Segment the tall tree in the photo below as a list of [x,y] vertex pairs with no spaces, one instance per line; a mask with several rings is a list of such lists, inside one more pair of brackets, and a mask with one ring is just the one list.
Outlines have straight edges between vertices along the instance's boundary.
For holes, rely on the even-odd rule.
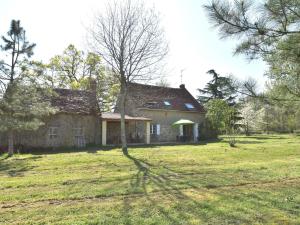
[[26,38],[25,31],[21,26],[19,20],[12,20],[11,22],[10,29],[6,36],[1,36],[4,45],[1,45],[1,50],[7,52],[8,54],[7,60],[0,60],[0,86],[2,94],[4,94],[9,84],[12,84],[17,78],[21,79],[25,69],[24,64],[26,64],[26,59],[31,57],[33,54],[33,50],[36,44],[28,42]]
[[234,101],[237,96],[236,93],[237,95],[236,89],[234,85],[233,79],[229,77],[225,77],[220,75],[214,70],[209,70],[207,73],[213,76],[213,79],[207,83],[205,87],[202,89],[198,89],[200,95],[198,96],[198,100],[202,103],[206,103],[211,100],[214,99],[218,99],[225,100],[228,104],[233,105],[234,105]]
[[165,40],[164,32],[160,25],[160,18],[153,8],[147,8],[142,1],[135,1],[127,0],[121,2],[113,1],[112,3],[108,3],[105,12],[95,17],[94,26],[89,29],[90,39],[90,47],[104,59],[118,79],[120,84],[120,99],[121,129],[121,135],[122,149],[124,154],[128,154],[126,138],[125,121],[125,106],[127,87],[128,82],[139,81],[147,81],[153,78],[153,73],[159,69],[158,64],[166,55],[168,51],[168,46]]
[[[50,69],[51,73],[48,79],[52,81],[59,84],[53,84],[62,87],[67,87],[78,86],[80,82],[86,75],[85,66],[84,52],[77,49],[74,45],[70,44],[63,52],[61,55],[57,55],[51,58],[48,67]],[[97,64],[98,62],[94,63]],[[53,78],[53,80],[50,79]]]
[[55,88],[65,88],[89,90],[90,88],[91,81],[96,81],[96,90],[100,106],[102,111],[112,111],[115,104],[119,86],[117,80],[109,68],[105,68],[99,55],[92,52],[87,53],[81,50],[78,50],[74,45],[70,44],[62,53],[51,58],[49,64],[40,64],[39,67],[43,73],[42,78],[46,80],[49,85]]
[[40,84],[36,82],[36,78],[35,74],[31,72],[29,68],[31,64],[27,59],[33,55],[33,49],[35,45],[28,42],[25,35],[25,30],[20,25],[20,21],[12,20],[10,29],[6,36],[2,36],[2,39],[5,45],[1,45],[1,50],[8,54],[7,60],[0,60],[0,81],[2,94],[0,98],[0,127],[1,131],[6,131],[8,136],[8,148],[9,156],[13,155],[14,149],[14,135],[17,131],[26,130],[34,130],[43,124],[42,118],[47,115],[54,112],[54,109],[50,106],[50,102],[45,99],[48,93],[47,91],[40,88]]
[[231,1],[225,0],[217,1],[213,0],[210,4],[204,5],[213,24],[219,29],[220,33],[223,38],[236,38],[239,42],[235,50],[235,54],[245,54],[249,59],[260,58],[267,62],[270,67],[269,74],[271,79],[285,81],[282,84],[290,93],[299,98],[300,94],[299,64],[300,62],[299,56],[300,36],[300,7],[299,0],[271,0],[257,1],[243,0]]

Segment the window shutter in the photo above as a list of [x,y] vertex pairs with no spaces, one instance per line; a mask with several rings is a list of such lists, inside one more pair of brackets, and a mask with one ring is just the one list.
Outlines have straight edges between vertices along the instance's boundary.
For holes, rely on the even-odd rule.
[[157,135],[160,135],[160,124],[155,125],[157,126]]

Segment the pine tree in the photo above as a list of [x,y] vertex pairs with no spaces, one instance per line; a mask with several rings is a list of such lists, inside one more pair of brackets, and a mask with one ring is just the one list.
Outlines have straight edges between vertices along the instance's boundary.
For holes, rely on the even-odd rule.
[[214,77],[213,78],[213,79],[207,83],[205,87],[203,89],[199,89],[197,90],[201,93],[198,97],[198,101],[202,103],[206,103],[211,100],[214,99],[219,99],[224,100],[230,105],[234,105],[235,103],[234,101],[236,97],[236,90],[234,86],[233,81],[230,77],[226,77],[222,76],[217,73],[213,69],[206,72]]
[[33,49],[36,44],[31,44],[26,40],[25,31],[20,25],[20,21],[12,20],[10,29],[6,36],[1,36],[4,43],[1,47],[1,51],[5,51],[8,56],[7,63],[4,60],[0,61],[0,82],[1,86],[0,109],[0,130],[7,132],[8,140],[8,148],[9,156],[12,156],[14,151],[14,135],[17,131],[28,130],[35,130],[43,124],[42,119],[46,116],[56,111],[51,106],[49,101],[47,101],[49,92],[45,89],[41,88],[39,83],[36,80],[35,74],[30,71],[30,63],[28,60],[33,54]]
[[15,81],[9,85],[4,96],[0,101],[0,131],[7,131],[8,141],[8,152],[11,157],[14,152],[14,136],[16,132],[27,130],[34,130],[38,129],[42,125],[44,125],[43,119],[56,111],[51,106],[50,102],[46,100],[49,99],[47,89],[40,89],[33,85],[25,85]]

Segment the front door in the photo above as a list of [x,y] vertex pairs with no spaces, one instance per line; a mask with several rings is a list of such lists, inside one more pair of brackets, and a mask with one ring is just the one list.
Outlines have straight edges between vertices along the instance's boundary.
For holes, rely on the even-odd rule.
[[185,141],[191,141],[193,138],[193,125],[189,125],[191,124],[187,125],[183,125],[183,134]]

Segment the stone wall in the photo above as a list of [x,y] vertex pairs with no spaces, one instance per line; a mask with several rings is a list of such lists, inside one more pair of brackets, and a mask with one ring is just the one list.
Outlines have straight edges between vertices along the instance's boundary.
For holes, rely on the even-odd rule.
[[172,124],[177,121],[181,119],[187,119],[199,124],[199,128],[204,122],[205,118],[205,114],[197,112],[180,111],[162,110],[137,109],[139,110],[132,111],[135,115],[133,116],[141,116],[149,118],[153,119],[152,120],[151,124],[160,124],[160,135],[151,135],[151,143],[160,142],[172,142],[176,141],[176,138],[179,134],[179,127],[173,127]]
[[[45,121],[45,125],[40,127],[37,131],[28,131],[15,134],[15,145],[20,145],[26,147],[56,147],[73,146],[77,146],[80,144],[86,145],[91,144],[97,144],[101,143],[101,127],[100,118],[94,117],[96,116],[84,115],[60,114],[56,114]],[[57,137],[50,137],[49,131],[50,127],[57,127]],[[82,128],[83,132],[83,137],[81,138],[75,137],[76,128]],[[7,145],[7,141],[3,133],[1,138],[0,136],[1,145]]]

